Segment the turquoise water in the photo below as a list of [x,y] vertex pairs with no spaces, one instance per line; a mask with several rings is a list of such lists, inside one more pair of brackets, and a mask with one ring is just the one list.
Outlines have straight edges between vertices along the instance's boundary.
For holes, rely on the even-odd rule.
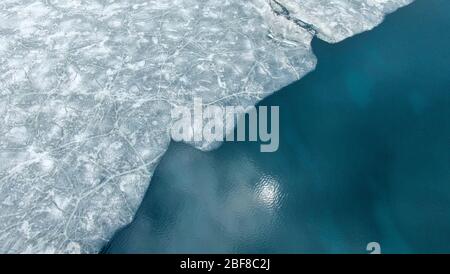
[[317,69],[306,77],[263,101],[261,105],[280,105],[280,149],[275,153],[259,153],[259,143],[227,143],[213,152],[201,152],[183,144],[173,143],[159,166],[133,223],[117,233],[103,251],[111,253],[211,252],[288,253],[308,252],[321,253],[366,253],[367,242],[380,242],[382,253],[450,252],[450,0],[420,0],[388,17],[379,28],[334,45],[315,40],[312,45],[319,61]]

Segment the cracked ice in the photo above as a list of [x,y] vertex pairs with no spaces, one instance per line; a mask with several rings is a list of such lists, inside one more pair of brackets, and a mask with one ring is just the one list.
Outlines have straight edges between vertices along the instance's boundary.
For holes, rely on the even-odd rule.
[[[295,81],[314,69],[316,62],[309,43],[315,35],[328,42],[336,42],[374,27],[382,21],[385,14],[407,4],[413,0],[214,0],[70,0],[2,0],[0,4],[0,253],[96,253],[108,241],[115,231],[131,221],[143,197],[158,161],[168,147],[171,122],[170,111],[173,106],[190,105],[194,97],[224,105],[253,105],[266,96]],[[209,144],[193,144],[204,149]]]

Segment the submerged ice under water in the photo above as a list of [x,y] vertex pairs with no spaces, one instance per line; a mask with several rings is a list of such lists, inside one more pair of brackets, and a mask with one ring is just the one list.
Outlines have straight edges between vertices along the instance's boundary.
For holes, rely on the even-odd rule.
[[[131,221],[143,196],[159,159],[167,149],[170,139],[168,132],[172,123],[169,110],[174,106],[191,105],[194,97],[201,97],[205,103],[212,102],[224,105],[252,105],[314,69],[316,62],[310,44],[314,35],[328,42],[338,42],[357,33],[371,29],[382,21],[385,14],[407,4],[413,0],[260,0],[238,1],[171,0],[166,2],[142,0],[82,0],[72,1],[4,0],[0,5],[0,253],[96,253],[115,231]],[[209,144],[195,143],[204,150]]]

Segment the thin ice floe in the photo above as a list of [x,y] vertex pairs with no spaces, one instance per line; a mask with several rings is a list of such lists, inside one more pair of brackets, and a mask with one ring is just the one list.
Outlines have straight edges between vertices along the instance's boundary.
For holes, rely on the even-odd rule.
[[[169,0],[165,1],[133,0],[1,0],[0,5],[0,253],[96,253],[108,241],[115,231],[131,221],[140,203],[159,160],[166,150],[170,141],[168,130],[172,124],[170,113],[171,107],[191,104],[194,97],[224,105],[253,105],[266,96],[295,81],[314,69],[316,62],[310,44],[314,34],[325,41],[336,42],[373,27],[382,21],[384,15],[412,1],[408,0],[222,0]],[[209,144],[193,144],[204,149]]]

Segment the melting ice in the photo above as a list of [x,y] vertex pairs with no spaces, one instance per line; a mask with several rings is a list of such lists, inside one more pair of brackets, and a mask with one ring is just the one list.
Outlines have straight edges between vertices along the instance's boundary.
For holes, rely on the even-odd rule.
[[[170,141],[169,132],[172,123],[170,113],[171,107],[191,104],[193,98],[224,105],[253,105],[269,94],[299,79],[315,67],[316,61],[309,44],[314,35],[328,42],[336,42],[374,27],[382,21],[385,14],[413,1],[408,0],[201,0],[2,0],[0,4],[0,253],[96,253],[117,229],[131,221],[144,194],[160,157],[164,154]],[[195,143],[198,148],[205,148],[209,144]]]

